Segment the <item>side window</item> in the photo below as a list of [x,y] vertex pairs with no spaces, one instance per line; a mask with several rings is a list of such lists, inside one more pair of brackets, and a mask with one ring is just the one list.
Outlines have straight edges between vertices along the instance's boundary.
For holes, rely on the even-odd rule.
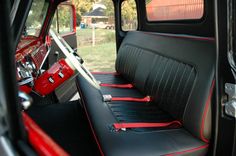
[[[81,6],[77,8],[78,12],[78,19],[80,24],[77,30],[78,42],[78,52],[83,59],[85,64],[90,71],[99,71],[106,72],[115,71],[116,47],[115,32],[114,7],[113,0],[100,0],[94,3],[93,1],[87,0],[83,3],[74,6]],[[77,1],[80,2],[82,1]]]
[[122,30],[124,31],[128,31],[137,30],[138,26],[137,13],[136,3],[135,0],[124,0],[122,3],[121,7],[122,25]]
[[60,5],[57,9],[52,22],[51,28],[56,31],[60,34],[64,34],[69,33],[74,31],[73,28],[73,11],[71,6],[69,5]]
[[200,19],[203,17],[204,11],[204,0],[146,0],[146,7],[147,17],[148,21],[159,21],[178,20],[187,20]]

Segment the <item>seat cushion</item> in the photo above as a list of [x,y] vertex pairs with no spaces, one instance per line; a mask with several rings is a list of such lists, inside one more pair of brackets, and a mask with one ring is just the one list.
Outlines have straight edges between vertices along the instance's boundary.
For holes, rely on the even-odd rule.
[[92,72],[92,73],[96,79],[98,81],[102,83],[115,84],[123,84],[130,83],[125,79],[124,78],[124,77],[118,73],[114,72]]
[[[77,81],[78,88],[81,96],[82,102],[84,105],[88,119],[89,119],[91,127],[93,130],[96,138],[101,149],[102,154],[110,156],[131,156],[166,155],[176,153],[186,154],[193,155],[203,155],[207,152],[207,148],[208,144],[194,137],[187,131],[183,128],[171,129],[152,129],[146,131],[142,129],[122,131],[117,132],[112,128],[112,124],[123,120],[128,121],[159,121],[157,120],[167,121],[173,119],[168,115],[161,111],[159,113],[160,116],[158,116],[158,110],[154,107],[156,114],[156,118],[142,117],[142,115],[136,117],[125,114],[128,111],[139,108],[141,103],[109,103],[103,102],[102,97],[101,91],[88,84],[84,78],[78,76]],[[119,109],[124,109],[125,111],[121,111],[125,117],[124,120],[119,114]],[[146,106],[141,106],[144,110]],[[129,106],[132,104],[137,106]],[[116,108],[115,108],[117,104],[119,106]],[[150,109],[153,107],[146,107]],[[125,104],[125,106],[121,105]]]
[[[111,88],[113,87],[101,87],[101,93],[104,95],[109,94],[107,95],[111,95],[115,97],[131,97],[142,98],[144,95],[135,88],[131,89]],[[113,84],[129,84],[130,82],[125,79],[124,78],[122,75],[110,73],[95,73],[93,74],[97,81],[102,82],[100,83]]]
[[[171,154],[196,155],[201,155],[206,154],[211,132],[210,107],[212,94],[214,86],[215,56],[214,42],[210,39],[200,39],[197,37],[192,37],[174,36],[142,32],[130,32],[125,37],[119,49],[116,62],[116,70],[118,74],[98,74],[94,76],[103,83],[118,84],[124,84],[131,83],[135,87],[131,89],[124,89],[107,87],[95,88],[88,83],[81,77],[77,78],[78,89],[86,112],[95,136],[103,154],[108,155],[166,155]],[[117,131],[113,126],[114,123],[126,122],[142,122],[155,123],[176,121],[177,120],[182,123],[182,127],[143,128],[139,128]],[[121,101],[103,102],[103,94],[109,94],[115,97],[137,97],[142,98],[147,96],[151,97],[151,102],[127,102]]]

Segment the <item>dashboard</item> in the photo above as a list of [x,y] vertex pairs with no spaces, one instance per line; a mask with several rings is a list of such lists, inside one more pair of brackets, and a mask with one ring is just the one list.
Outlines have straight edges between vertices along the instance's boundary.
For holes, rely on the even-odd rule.
[[50,44],[44,43],[40,39],[33,37],[23,37],[18,45],[17,50],[15,55],[16,63],[16,71],[17,79],[20,90],[25,92],[28,93],[32,91],[32,87],[34,86],[34,81],[40,76],[42,67],[50,51]]
[[47,36],[44,43],[41,38],[30,37],[29,36],[22,38],[18,46],[17,51],[15,55],[16,63],[16,71],[17,79],[19,87],[19,90],[24,92],[29,93],[33,91],[39,95],[44,96],[49,94],[55,90],[59,86],[69,79],[75,74],[73,66],[67,60],[62,58],[56,62],[48,69],[42,69],[47,57],[51,50],[51,37]]

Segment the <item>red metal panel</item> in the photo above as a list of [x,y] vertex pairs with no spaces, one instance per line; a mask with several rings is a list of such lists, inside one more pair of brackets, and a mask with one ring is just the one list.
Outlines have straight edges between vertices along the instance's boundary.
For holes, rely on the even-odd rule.
[[70,67],[63,58],[56,63],[48,70],[43,73],[35,82],[34,90],[41,95],[45,96],[46,95],[47,95],[53,91],[60,85],[67,80],[74,74],[74,70],[70,68]]
[[21,85],[23,86],[19,86],[19,90],[23,92],[28,94],[29,93],[32,91],[32,88],[26,85]]
[[35,150],[39,156],[68,156],[70,155],[66,152],[45,133],[25,112],[22,112],[23,121],[26,129],[28,133],[28,138],[29,142]]

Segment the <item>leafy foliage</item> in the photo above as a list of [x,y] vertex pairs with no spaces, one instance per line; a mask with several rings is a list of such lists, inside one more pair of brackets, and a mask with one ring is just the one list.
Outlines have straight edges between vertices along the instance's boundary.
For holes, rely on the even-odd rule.
[[[122,15],[125,20],[135,20],[137,17],[136,7],[135,0],[125,0],[122,4]],[[74,4],[76,8],[77,12],[77,17],[80,21],[81,19],[81,17],[83,14],[92,10],[92,7],[95,2],[98,2],[95,0],[74,0]],[[105,12],[106,16],[112,17],[113,16],[114,18],[114,8],[113,1],[111,0],[100,0],[99,2],[105,5],[106,7],[106,8]]]
[[114,16],[114,5],[112,0],[102,0],[102,2],[106,7],[106,8],[105,12],[106,16]]
[[95,0],[74,0],[73,4],[75,5],[76,9],[77,18],[80,20],[76,23],[80,23],[81,17],[82,15],[92,10],[93,5],[95,2]]
[[137,13],[135,0],[125,0],[122,4],[122,16],[123,20],[132,21],[137,19]]
[[34,0],[28,16],[27,19],[25,26],[26,26],[26,33],[27,35],[38,36],[42,26],[44,20],[46,15],[46,11],[48,7],[49,3],[44,1],[38,0]]

